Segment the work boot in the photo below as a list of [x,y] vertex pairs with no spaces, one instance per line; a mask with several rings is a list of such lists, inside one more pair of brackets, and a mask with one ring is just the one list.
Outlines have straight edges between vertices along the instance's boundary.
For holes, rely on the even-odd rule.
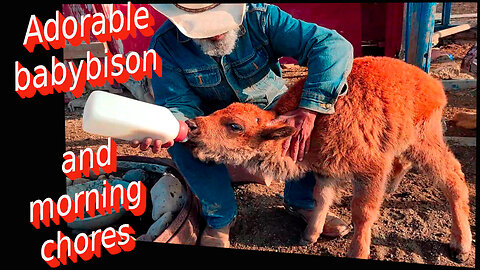
[[203,246],[217,247],[228,248],[230,247],[229,236],[230,227],[232,226],[233,222],[231,222],[231,223],[219,229],[214,229],[207,225],[204,230],[201,236],[200,241],[200,245]]
[[[334,215],[328,212],[325,222],[321,236],[324,236],[333,238],[340,237],[344,236],[350,232],[351,227],[342,220]],[[313,214],[313,211],[304,209],[298,208],[284,204],[285,208],[289,214],[291,214],[302,219],[307,223]]]

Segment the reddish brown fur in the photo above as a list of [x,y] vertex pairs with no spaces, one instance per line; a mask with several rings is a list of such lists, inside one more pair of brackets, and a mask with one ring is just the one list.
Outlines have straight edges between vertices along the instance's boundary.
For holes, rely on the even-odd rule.
[[[253,173],[260,172],[276,179],[297,179],[310,170],[317,174],[317,183],[314,196],[316,203],[314,210],[316,217],[309,221],[302,239],[304,243],[315,242],[321,233],[329,207],[333,202],[337,183],[345,179],[352,179],[354,186],[352,205],[352,219],[354,226],[354,233],[348,255],[353,257],[368,258],[370,250],[371,228],[378,215],[389,177],[393,178],[391,189],[395,187],[413,162],[425,170],[434,182],[440,185],[450,203],[453,219],[451,247],[457,260],[465,260],[471,248],[471,234],[468,219],[468,192],[460,165],[444,142],[441,123],[442,111],[446,104],[446,97],[441,83],[416,67],[395,59],[383,57],[364,57],[355,59],[351,73],[348,78],[349,92],[337,100],[335,107],[336,113],[329,115],[318,113],[312,135],[310,150],[302,162],[295,163],[290,157],[281,158],[281,146],[285,138],[293,134],[294,130],[286,125],[270,126],[266,124],[278,115],[296,109],[299,103],[304,80],[297,83],[279,100],[273,112],[264,111],[253,105],[236,103],[207,117],[199,117],[194,120],[198,128],[191,132],[192,151],[199,159],[244,166]],[[243,131],[232,130],[231,123],[242,125]]]

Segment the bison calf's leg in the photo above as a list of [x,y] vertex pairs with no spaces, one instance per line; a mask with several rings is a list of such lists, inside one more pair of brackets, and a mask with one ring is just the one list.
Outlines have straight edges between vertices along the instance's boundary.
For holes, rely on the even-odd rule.
[[421,131],[425,134],[416,144],[412,146],[412,152],[411,156],[432,180],[432,182],[437,183],[446,197],[449,203],[452,217],[451,238],[450,246],[452,259],[458,262],[462,262],[468,259],[472,239],[469,221],[469,208],[468,201],[469,195],[467,186],[465,182],[465,177],[461,169],[461,165],[445,143],[441,131],[441,127],[439,117],[437,117],[426,123],[425,129]]
[[450,246],[452,259],[458,262],[463,262],[468,259],[471,246],[472,238],[468,219],[469,215],[468,196],[468,189],[465,183],[464,175],[461,171],[459,163],[449,151],[447,155],[449,160],[447,162],[453,170],[449,172],[446,179],[440,182],[440,187],[447,198],[451,209],[452,218],[451,237]]
[[380,208],[383,199],[388,172],[386,171],[375,174],[363,175],[355,175],[354,178],[353,198],[351,204],[352,220],[354,228],[354,232],[347,256],[350,257],[364,259],[368,259],[370,254],[371,232],[371,228],[378,216]]
[[314,190],[313,195],[315,202],[312,217],[307,221],[307,225],[300,242],[301,245],[307,245],[316,242],[323,231],[323,229],[328,211],[334,200],[336,191],[336,179],[326,178],[317,174],[315,175],[316,183]]

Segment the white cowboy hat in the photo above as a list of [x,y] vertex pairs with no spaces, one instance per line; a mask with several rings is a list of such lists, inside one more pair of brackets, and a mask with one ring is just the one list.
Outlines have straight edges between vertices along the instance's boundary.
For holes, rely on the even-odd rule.
[[236,28],[238,26],[242,23],[245,12],[246,6],[245,4],[231,4],[205,3],[203,4],[151,4],[151,6],[167,17],[185,36],[196,39],[207,38],[222,34]]

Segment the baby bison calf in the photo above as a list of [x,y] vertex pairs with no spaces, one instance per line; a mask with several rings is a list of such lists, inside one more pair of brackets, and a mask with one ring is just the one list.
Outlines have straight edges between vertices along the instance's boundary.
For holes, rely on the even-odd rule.
[[264,111],[254,105],[236,103],[205,117],[199,117],[191,120],[190,146],[194,155],[201,160],[243,166],[253,173],[259,173],[277,180],[291,180],[301,178],[306,172],[313,171],[318,178],[314,192],[315,204],[314,209],[315,217],[310,219],[302,237],[304,243],[314,243],[322,232],[327,213],[334,199],[336,189],[340,182],[348,179],[353,181],[353,196],[351,207],[354,232],[348,255],[357,258],[368,258],[370,252],[371,228],[377,217],[390,177],[395,187],[413,162],[430,176],[432,183],[438,184],[449,202],[453,221],[450,246],[455,261],[463,261],[468,258],[472,240],[469,222],[468,192],[461,166],[447,146],[443,138],[441,116],[446,103],[446,97],[441,83],[414,66],[395,59],[383,57],[363,57],[354,60],[352,72],[348,78],[349,93],[337,99],[335,113],[330,115],[322,114],[317,115],[311,139],[310,149],[301,162],[294,162],[289,156],[281,157],[282,142],[297,131],[284,123],[271,125],[267,124],[278,115],[296,109],[299,103],[304,80],[297,83],[284,94],[272,111]]

